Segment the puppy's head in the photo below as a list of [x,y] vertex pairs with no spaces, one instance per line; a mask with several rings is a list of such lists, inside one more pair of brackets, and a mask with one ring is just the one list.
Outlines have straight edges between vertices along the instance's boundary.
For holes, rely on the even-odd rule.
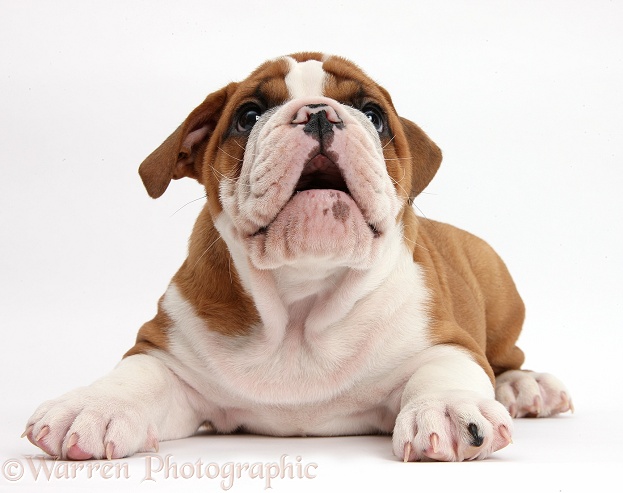
[[316,53],[301,53],[266,62],[241,83],[233,83],[208,96],[170,137],[142,163],[139,171],[148,193],[155,198],[163,194],[170,181],[185,176],[195,178],[205,186],[211,215],[215,224],[230,246],[232,242],[248,256],[257,269],[267,269],[304,262],[321,260],[335,266],[366,268],[377,257],[385,237],[399,227],[403,211],[431,180],[441,161],[441,152],[417,125],[397,115],[389,94],[348,60]]

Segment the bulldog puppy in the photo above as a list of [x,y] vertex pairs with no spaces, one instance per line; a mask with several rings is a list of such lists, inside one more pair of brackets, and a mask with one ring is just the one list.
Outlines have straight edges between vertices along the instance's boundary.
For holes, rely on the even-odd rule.
[[504,263],[484,241],[452,226],[416,217],[411,203],[435,175],[441,161],[441,151],[418,126],[397,114],[389,94],[352,63],[342,58],[315,53],[300,53],[265,62],[241,83],[232,83],[208,96],[140,166],[140,174],[150,197],[161,197],[172,179],[191,177],[203,184],[208,198],[193,230],[187,258],[159,301],[157,315],[140,329],[136,343],[108,376],[41,405],[29,420],[24,435],[47,454],[65,459],[118,458],[158,448],[159,441],[191,436],[205,423],[218,433],[245,432],[280,436],[393,434],[393,453],[403,461],[430,460],[457,461],[484,458],[511,443],[512,417],[553,415],[571,409],[570,395],[562,384],[550,375],[520,370],[524,355],[515,345],[524,317],[524,307]]

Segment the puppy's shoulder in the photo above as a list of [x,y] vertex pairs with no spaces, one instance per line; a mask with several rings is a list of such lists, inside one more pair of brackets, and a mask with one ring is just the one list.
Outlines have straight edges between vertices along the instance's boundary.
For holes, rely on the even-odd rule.
[[498,261],[499,257],[493,248],[486,241],[471,233],[455,226],[445,223],[437,221],[425,219],[420,219],[418,227],[418,237],[417,242],[430,251],[431,249],[449,261],[467,261],[470,263],[475,263],[490,261]]

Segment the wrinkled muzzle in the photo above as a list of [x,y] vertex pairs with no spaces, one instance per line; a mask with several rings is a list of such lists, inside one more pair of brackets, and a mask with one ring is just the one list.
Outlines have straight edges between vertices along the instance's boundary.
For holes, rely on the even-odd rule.
[[386,233],[394,227],[401,204],[386,168],[378,133],[365,115],[359,111],[328,98],[319,97],[291,101],[262,115],[249,136],[238,180],[222,180],[220,187],[224,212],[231,219],[237,240],[242,244],[257,269],[269,269],[311,260],[316,260],[354,268],[366,268],[373,262]]

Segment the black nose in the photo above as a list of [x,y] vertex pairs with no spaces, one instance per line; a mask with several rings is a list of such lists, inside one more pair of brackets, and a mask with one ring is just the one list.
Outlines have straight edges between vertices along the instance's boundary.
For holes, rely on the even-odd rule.
[[328,120],[326,111],[321,110],[310,115],[308,121],[303,129],[304,132],[316,138],[321,142],[328,136],[333,134],[334,130],[333,131],[334,124]]

